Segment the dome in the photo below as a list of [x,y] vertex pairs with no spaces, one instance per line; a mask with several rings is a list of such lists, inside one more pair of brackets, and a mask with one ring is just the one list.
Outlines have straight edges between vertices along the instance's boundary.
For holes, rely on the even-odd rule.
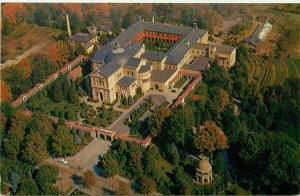
[[104,63],[115,62],[117,64],[122,66],[126,64],[129,58],[130,57],[123,52],[119,53],[117,53],[111,52],[107,54],[104,59]]
[[115,42],[115,49],[110,52],[106,55],[104,59],[104,63],[114,62],[115,63],[122,66],[126,64],[129,58],[129,57],[125,52],[124,48],[121,48],[119,42]]
[[212,168],[210,164],[207,160],[203,159],[199,161],[199,163],[198,167],[201,172],[207,172],[211,171]]

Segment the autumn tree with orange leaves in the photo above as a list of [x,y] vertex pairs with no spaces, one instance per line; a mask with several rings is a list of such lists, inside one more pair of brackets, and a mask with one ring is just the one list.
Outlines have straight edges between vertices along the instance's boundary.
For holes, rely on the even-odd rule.
[[220,103],[220,107],[223,111],[224,110],[226,105],[228,105],[229,101],[229,94],[222,88],[220,88],[217,92],[217,96]]
[[52,61],[57,64],[58,68],[62,67],[62,66],[68,62],[69,55],[70,57],[69,51],[66,45],[63,41],[58,41],[56,45],[50,45],[48,48],[48,52]]
[[10,87],[2,80],[0,80],[1,93],[0,96],[0,103],[8,100],[9,102],[12,98],[11,91],[10,92]]
[[27,58],[25,58],[21,60],[16,66],[16,70],[20,71],[22,75],[22,77],[27,79],[28,78],[30,77],[32,70],[31,65],[30,67],[29,62]]
[[199,127],[198,126],[196,135],[195,144],[196,148],[199,149],[200,153],[209,152],[213,152],[221,149],[225,149],[228,148],[227,142],[227,138],[223,131],[213,122],[211,121],[205,121],[203,127]]
[[151,135],[154,137],[156,137],[161,131],[162,126],[165,119],[171,114],[171,110],[167,107],[162,107],[157,110],[151,116],[149,120]]

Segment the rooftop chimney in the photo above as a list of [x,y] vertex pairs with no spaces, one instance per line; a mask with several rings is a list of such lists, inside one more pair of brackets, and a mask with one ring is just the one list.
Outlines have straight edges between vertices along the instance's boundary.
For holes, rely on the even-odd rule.
[[152,16],[152,23],[155,23],[154,16]]
[[70,36],[71,38],[71,32],[69,20],[68,14],[66,14],[67,28],[69,38]]
[[197,29],[197,23],[193,23],[193,27]]

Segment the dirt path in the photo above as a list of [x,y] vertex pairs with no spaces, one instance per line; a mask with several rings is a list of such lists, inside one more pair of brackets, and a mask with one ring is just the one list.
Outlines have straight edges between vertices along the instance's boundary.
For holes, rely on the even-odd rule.
[[39,50],[45,46],[47,44],[45,43],[41,44],[40,44],[29,49],[24,52],[23,54],[19,55],[13,59],[6,60],[2,65],[1,63],[0,70],[14,65],[20,62],[22,59],[27,57],[34,52],[38,51]]

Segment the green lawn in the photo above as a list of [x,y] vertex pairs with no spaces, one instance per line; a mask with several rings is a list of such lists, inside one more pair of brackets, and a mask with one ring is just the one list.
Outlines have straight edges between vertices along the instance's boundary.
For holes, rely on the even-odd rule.
[[183,85],[187,80],[187,78],[181,77],[176,83],[174,87],[177,88],[181,88]]

